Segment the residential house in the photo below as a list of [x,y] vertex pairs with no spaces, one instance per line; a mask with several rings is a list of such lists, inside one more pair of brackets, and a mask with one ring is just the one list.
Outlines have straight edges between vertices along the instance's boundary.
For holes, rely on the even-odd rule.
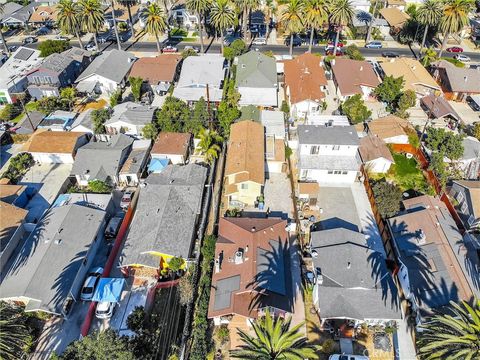
[[132,144],[132,149],[127,159],[124,163],[119,173],[119,184],[126,186],[137,186],[145,170],[149,156],[149,152],[151,145],[151,140],[135,140]]
[[285,61],[284,66],[286,91],[288,98],[290,109],[290,115],[296,119],[304,119],[322,112],[322,104],[325,98],[325,93],[327,86],[327,81],[322,63],[321,58],[311,53],[305,53],[293,59]]
[[197,228],[202,210],[202,204],[207,174],[207,168],[197,164],[190,164],[186,165],[168,165],[162,173],[149,175],[145,180],[146,185],[140,188],[136,209],[127,238],[121,252],[119,265],[124,273],[139,279],[156,279],[161,274],[161,270],[167,268],[169,260],[175,256],[187,260],[191,259],[194,246],[197,235]]
[[401,118],[394,115],[390,115],[372,120],[365,124],[358,124],[355,126],[358,132],[368,134],[372,134],[378,137],[388,144],[409,144],[409,134],[414,130],[407,120]]
[[410,16],[396,7],[386,7],[379,11],[380,15],[387,21],[391,29],[391,33],[397,34],[403,27],[403,26],[410,18]]
[[400,11],[404,11],[405,10],[406,2],[405,0],[387,0],[387,8],[396,8],[400,10]]
[[480,228],[480,180],[454,180],[449,190],[449,195],[455,199],[457,212],[461,219],[466,229],[470,230],[470,232],[474,232],[475,230]]
[[402,201],[405,211],[394,217],[388,219],[388,226],[393,240],[394,252],[400,265],[397,276],[405,297],[410,303],[418,325],[422,323],[424,317],[430,315],[436,310],[440,310],[444,307],[448,306],[450,301],[469,300],[474,294],[479,295],[480,268],[478,255],[469,242],[464,241],[462,235],[459,231],[445,204],[436,197],[425,195]]
[[10,261],[4,268],[4,276],[0,285],[0,296],[2,300],[19,302],[26,305],[25,312],[40,311],[60,316],[67,316],[74,302],[78,301],[85,278],[94,263],[94,259],[99,248],[107,246],[103,240],[103,235],[107,217],[106,208],[99,207],[97,201],[91,203],[89,198],[106,198],[105,202],[111,203],[111,195],[90,194],[87,200],[83,193],[77,201],[71,201],[67,204],[54,204],[40,221],[23,245],[22,249]]
[[[0,22],[2,26],[4,26],[4,22],[5,20],[9,20],[10,15],[18,11],[23,8],[23,6],[17,3],[13,2],[4,2],[3,5],[3,10],[0,18]],[[8,24],[11,21],[7,21]]]
[[79,75],[86,67],[90,63],[91,53],[82,49],[74,47],[61,53],[55,53],[47,56],[41,64],[27,74],[28,84],[28,91],[31,96],[37,100],[44,97],[53,96],[59,96],[61,88],[71,86]]
[[335,126],[350,126],[350,123],[347,116],[343,115],[311,115],[305,119],[305,125],[314,125]]
[[340,99],[343,101],[356,94],[360,94],[364,100],[368,100],[372,92],[381,83],[374,71],[370,63],[366,61],[361,61],[342,58],[338,58],[331,61],[331,66],[333,74],[333,78],[336,88],[336,92]]
[[190,56],[183,61],[182,68],[178,82],[173,92],[173,96],[190,103],[197,101],[202,97],[206,100],[208,98],[210,102],[220,102],[222,98],[224,78],[226,73],[227,63],[224,57],[217,54],[202,54],[198,56]]
[[192,13],[186,8],[185,4],[180,4],[172,7],[169,14],[169,23],[177,27],[182,27],[188,29],[188,30],[196,28],[199,22],[196,14]]
[[354,182],[360,169],[360,159],[358,154],[359,140],[356,130],[353,126],[330,126],[308,125],[299,125],[297,130],[299,142],[298,147],[299,160],[298,164],[299,176],[299,180],[304,181],[315,181],[321,184],[349,184]]
[[75,159],[71,173],[76,179],[78,186],[88,186],[89,181],[98,180],[106,183],[112,186],[119,184],[119,172],[127,158],[131,149],[133,139],[123,134],[118,134],[111,137],[109,141],[105,142],[101,141],[92,141],[80,148]]
[[[11,203],[5,202],[2,195],[2,200],[0,200],[0,214],[1,212],[0,221],[0,270],[3,274],[4,267],[12,255],[12,254],[22,239],[25,233],[24,224],[28,211]],[[6,185],[1,185],[2,188]]]
[[49,164],[53,163],[62,164],[73,164],[76,153],[80,147],[88,142],[88,139],[85,133],[59,132],[41,130],[37,130],[23,146],[23,151],[30,153],[35,161],[42,164],[46,163]]
[[55,131],[65,131],[69,129],[74,120],[77,115],[77,112],[72,112],[60,110],[57,110],[45,117],[43,119],[37,127],[37,128],[46,130]]
[[169,91],[170,87],[178,77],[180,64],[182,59],[181,55],[175,54],[163,54],[155,57],[144,57],[137,60],[133,65],[130,74],[131,77],[141,77],[157,94],[164,95]]
[[368,172],[377,173],[387,173],[391,166],[395,162],[389,149],[384,141],[378,137],[371,134],[360,139],[359,151],[361,159],[365,166],[365,168]]
[[465,137],[462,142],[464,148],[464,152],[461,158],[456,162],[460,165],[460,169],[463,173],[464,178],[473,180],[480,179],[480,141],[473,137]]
[[445,97],[441,96],[436,96],[433,94],[421,98],[420,103],[422,108],[430,118],[439,119],[443,119],[446,121],[454,121],[458,123],[461,119],[458,113],[457,113],[446,99]]
[[229,142],[228,142],[226,163],[225,167],[224,194],[227,198],[227,208],[234,208],[253,207],[256,203],[262,194],[265,180],[265,150],[264,127],[260,124],[254,121],[246,120],[231,125]]
[[322,323],[330,319],[347,319],[359,324],[365,323],[369,325],[386,324],[390,321],[398,321],[402,318],[401,314],[397,288],[387,267],[383,254],[372,249],[366,244],[365,235],[345,228],[336,228],[312,232],[310,243],[312,254],[312,259],[316,275],[315,284],[313,290],[313,302],[320,315]]
[[447,100],[461,101],[465,102],[467,97],[477,94],[480,94],[480,73],[478,69],[468,68],[460,68],[444,60],[441,60],[431,65],[431,73],[441,86]]
[[105,51],[93,60],[91,64],[76,78],[77,90],[82,93],[91,93],[96,92],[106,95],[110,94],[119,88],[123,88],[125,85],[133,63],[136,59],[132,53],[115,49],[109,51]]
[[241,107],[241,115],[238,121],[248,120],[252,120],[261,123],[265,128],[265,135],[267,136],[272,135],[279,139],[284,139],[286,134],[285,119],[285,115],[282,111],[276,110],[261,110],[257,107],[253,105],[249,105],[247,106]]
[[215,260],[208,312],[208,317],[213,319],[215,325],[228,325],[232,341],[231,348],[238,346],[237,328],[247,331],[251,328],[250,321],[260,317],[268,311],[275,316],[286,317],[293,312],[294,295],[290,279],[291,275],[291,252],[288,234],[285,229],[287,224],[285,220],[278,218],[221,218],[218,227],[218,239],[215,249]]
[[37,7],[41,3],[32,2],[27,5],[18,7],[14,11],[15,7],[9,7],[3,16],[1,22],[2,26],[5,26],[11,28],[23,28],[27,26],[29,21],[30,17],[35,10],[36,5]]
[[45,116],[45,114],[37,111],[29,111],[27,115],[26,113],[17,124],[13,128],[9,129],[16,134],[26,135],[33,134],[36,130],[39,124],[41,123]]
[[[136,4],[131,4],[129,9],[125,4],[115,4],[115,19],[117,24],[123,23],[130,24],[130,19],[129,14],[131,13],[132,17],[133,25],[138,21],[139,17],[140,9],[140,5]],[[108,3],[108,5],[104,11],[105,15],[105,26],[110,29],[113,28],[113,19],[112,6]]]
[[239,103],[241,105],[253,105],[265,107],[278,107],[278,101],[277,96],[278,90],[277,77],[275,59],[265,55],[260,52],[250,51],[238,57],[238,62],[236,76],[236,87],[241,97]]
[[405,57],[397,58],[388,61],[382,62],[381,66],[386,76],[393,76],[394,78],[403,77],[404,81],[403,90],[411,90],[415,92],[419,98],[439,92],[441,89],[434,79],[420,62],[417,60]]
[[56,5],[47,6],[42,5],[35,8],[28,21],[29,24],[35,27],[45,26],[52,27],[56,24],[58,11]]
[[94,128],[91,116],[93,109],[87,109],[79,114],[71,125],[71,130],[69,131],[76,132],[80,132],[87,133],[93,135],[94,133]]
[[160,132],[151,150],[151,155],[152,159],[168,159],[173,164],[187,164],[189,156],[192,151],[192,134],[186,133]]
[[29,71],[36,67],[41,62],[40,51],[20,46],[2,66],[0,73],[0,106],[9,103],[14,103],[18,100],[15,94],[21,94],[27,89],[28,83],[27,74],[28,76]]
[[133,137],[139,139],[143,138],[143,127],[146,125],[151,123],[155,115],[155,107],[142,105],[132,102],[126,102],[118,105],[113,108],[113,113],[110,119],[105,122],[105,127],[106,133],[110,135],[122,133]]

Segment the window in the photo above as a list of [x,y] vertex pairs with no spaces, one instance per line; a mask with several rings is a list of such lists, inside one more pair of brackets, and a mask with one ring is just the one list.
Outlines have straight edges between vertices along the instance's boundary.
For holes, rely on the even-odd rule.
[[467,221],[470,226],[473,224],[475,219],[473,215],[470,215]]
[[342,171],[342,175],[347,175],[348,173],[348,171]]
[[241,184],[241,189],[243,190],[247,190],[248,188],[248,184]]
[[310,150],[310,154],[314,155],[319,153],[319,146],[311,146]]
[[461,212],[464,213],[465,213],[468,207],[467,203],[465,201],[461,207]]
[[333,172],[335,173],[333,174],[337,175],[341,174],[341,171],[337,170]]
[[334,150],[340,150],[340,145],[335,145],[332,147],[332,150],[336,151]]
[[330,170],[329,169],[328,174],[333,174],[333,172],[334,171]]
[[456,197],[456,200],[459,202],[457,203],[461,203],[464,199],[463,193],[461,192],[459,192]]

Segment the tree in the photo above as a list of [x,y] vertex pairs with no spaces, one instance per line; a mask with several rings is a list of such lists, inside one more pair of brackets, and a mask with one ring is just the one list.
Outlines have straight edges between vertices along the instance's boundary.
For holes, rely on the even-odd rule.
[[434,26],[438,24],[442,16],[442,9],[438,1],[434,0],[427,0],[422,4],[421,4],[417,11],[416,19],[425,27],[424,33],[419,52],[422,53],[423,47],[424,47],[429,28],[429,27]]
[[290,48],[289,52],[291,56],[293,53],[293,35],[303,30],[304,6],[304,2],[301,0],[288,0],[281,14],[281,21],[284,25],[286,30],[290,36]]
[[112,329],[108,329],[100,332],[95,332],[79,340],[75,341],[69,345],[59,359],[66,360],[89,359],[110,359],[114,358],[117,360],[133,360],[134,358],[133,354],[129,349],[127,339],[118,336],[116,332]]
[[167,97],[161,109],[157,110],[157,122],[158,126],[161,131],[174,132],[179,132],[183,131],[184,125],[186,123],[190,120],[191,113],[189,108],[187,104],[181,100],[177,98],[169,96],[171,97]]
[[145,125],[142,130],[143,137],[150,140],[154,140],[156,139],[158,134],[158,130],[154,123],[149,123]]
[[234,58],[243,54],[247,51],[247,47],[244,41],[240,39],[237,39],[233,41],[229,47],[225,47],[223,51],[223,54],[226,59],[232,62]]
[[[7,53],[7,55],[10,55],[10,50],[6,42],[2,29],[0,27],[0,38],[2,42],[4,49]],[[1,3],[0,6],[0,17],[2,17],[3,19],[5,3]]]
[[399,212],[400,208],[400,204],[402,200],[402,191],[397,185],[389,183],[385,181],[379,181],[374,184],[372,188],[377,208],[380,214],[384,218],[388,218],[394,216]]
[[444,160],[445,155],[443,151],[439,151],[432,153],[429,165],[429,170],[432,170],[436,175],[442,187],[443,188],[444,188],[447,182],[448,176]]
[[181,257],[172,257],[168,263],[168,268],[174,272],[179,271],[185,264],[185,260]]
[[[199,97],[201,98],[195,103],[192,118],[192,122],[196,123],[195,129],[199,125],[202,127],[207,127],[209,122],[209,115],[206,101],[203,97]],[[200,129],[198,129],[198,131],[194,133],[195,137],[199,133]]]
[[72,110],[73,104],[76,98],[77,93],[76,88],[72,87],[67,87],[60,90],[60,98],[68,102],[69,106],[69,110]]
[[79,2],[80,22],[81,26],[84,31],[92,33],[94,39],[95,45],[97,50],[99,50],[98,38],[98,33],[102,28],[105,22],[104,16],[104,12],[101,3],[97,0],[82,0]]
[[449,37],[453,33],[457,33],[467,26],[469,22],[469,13],[473,8],[474,4],[473,0],[446,0],[443,6],[443,15],[440,22],[440,29],[442,32],[444,37],[442,43],[439,55],[441,57]]
[[106,182],[99,180],[90,180],[92,181],[88,181],[88,189],[93,193],[98,193],[102,194],[109,193],[112,191],[112,187],[108,184]]
[[193,49],[184,49],[181,53],[182,59],[185,59],[191,56],[198,56],[197,52]]
[[315,31],[323,27],[326,22],[328,18],[328,4],[327,0],[307,0],[305,3],[305,7],[304,11],[305,15],[305,23],[310,29],[310,34],[309,47],[308,51],[311,52],[313,44],[313,39]]
[[395,114],[400,117],[406,119],[409,117],[409,114],[405,111],[412,107],[416,104],[416,98],[417,100],[416,93],[412,90],[406,90],[400,97],[397,104],[397,110]]
[[119,104],[122,100],[122,92],[120,88],[118,88],[110,94],[109,103],[112,108]]
[[220,32],[221,36],[221,52],[223,55],[224,47],[224,31],[235,24],[236,17],[236,13],[229,0],[214,0],[212,5],[210,9],[210,21],[216,31]]
[[473,132],[473,136],[479,140],[480,140],[480,122],[478,122],[474,125]]
[[218,155],[221,150],[220,144],[222,143],[223,139],[215,130],[202,129],[199,134],[200,141],[197,147],[197,149],[201,154],[205,156],[205,159],[208,164],[212,164],[215,159],[218,158]]
[[167,30],[168,26],[166,16],[164,11],[161,6],[157,3],[153,2],[146,6],[142,11],[140,16],[143,20],[145,24],[145,31],[149,34],[154,35],[156,39],[157,49],[158,53],[161,53],[161,49],[160,45],[159,36]]
[[131,88],[131,91],[135,101],[139,101],[141,98],[141,93],[143,81],[144,80],[140,77],[130,77],[129,80]]
[[204,14],[207,12],[211,5],[211,0],[187,0],[186,5],[187,9],[193,12],[197,15],[199,22],[200,47],[201,52],[204,53],[203,26]]
[[350,59],[357,60],[365,60],[359,49],[357,45],[353,44],[350,45],[345,48],[345,53]]
[[146,314],[145,310],[143,306],[135,306],[134,310],[133,310],[127,318],[127,328],[136,333],[138,333],[143,327],[145,322]]
[[267,309],[264,317],[251,322],[255,335],[253,336],[240,329],[237,330],[239,336],[243,343],[239,348],[230,352],[231,357],[243,359],[262,359],[266,360],[283,359],[318,359],[316,352],[319,347],[308,343],[308,341],[299,330],[303,326],[303,322],[291,328],[291,317],[285,319],[278,317],[273,317]]
[[55,111],[58,110],[68,111],[69,109],[69,104],[68,100],[53,96],[49,96],[51,97],[44,97],[37,101],[37,110],[46,114],[50,114],[50,113]]
[[370,117],[372,113],[366,106],[360,94],[355,94],[357,95],[352,96],[345,101],[341,106],[342,113],[346,115],[352,124],[362,123]]
[[238,104],[240,97],[239,93],[235,90],[235,82],[233,79],[228,81],[225,87],[225,94],[224,98],[220,103],[217,110],[217,117],[224,137],[228,137],[230,130],[230,126],[234,121],[240,117],[241,113],[238,108]]
[[426,49],[425,50],[421,59],[422,65],[425,67],[429,67],[431,63],[435,62],[438,58],[437,56],[437,52],[431,47]]
[[24,175],[33,164],[33,158],[30,153],[20,153],[15,156],[11,158],[6,172],[1,175],[10,180],[14,184]]
[[394,104],[401,95],[404,82],[403,76],[398,78],[394,78],[393,76],[386,76],[381,84],[376,87],[374,93],[380,101],[387,103],[387,107],[391,110],[394,108]]
[[105,134],[106,132],[104,125],[107,120],[109,119],[110,115],[108,110],[106,109],[93,109],[91,113],[91,118],[93,126],[93,130],[94,134]]
[[427,148],[434,152],[440,152],[444,154],[448,159],[452,160],[456,160],[462,157],[464,151],[463,142],[463,135],[458,135],[450,131],[446,131],[446,130],[442,128],[438,129],[437,128],[429,127],[427,130],[427,137],[425,141]]
[[247,29],[249,14],[251,11],[257,9],[260,5],[260,1],[258,0],[235,0],[235,3],[242,13],[242,34],[244,39],[248,38],[247,37]]
[[450,302],[449,313],[439,313],[430,318],[420,327],[424,330],[418,333],[418,347],[421,358],[430,359],[480,359],[480,299],[474,299],[472,307],[464,300],[459,303]]
[[29,331],[25,323],[23,316],[23,309],[16,305],[2,301],[0,303],[0,359],[10,360],[19,359],[24,356],[24,348],[28,343],[30,336]]
[[349,0],[335,0],[332,5],[330,15],[330,19],[331,23],[335,25],[337,29],[336,37],[334,46],[333,55],[336,56],[337,46],[339,41],[340,33],[343,27],[348,25],[352,23],[354,12],[353,8]]
[[40,52],[40,57],[46,57],[54,53],[60,53],[70,48],[71,47],[69,41],[57,40],[52,40],[48,39],[50,40],[46,40],[39,43],[38,49]]
[[132,37],[135,37],[135,33],[133,19],[131,11],[131,6],[133,6],[137,4],[139,2],[136,0],[117,0],[117,2],[123,5],[126,5],[129,17],[129,22],[132,33]]
[[17,106],[14,104],[5,104],[4,108],[0,111],[0,120],[3,121],[8,122],[12,120],[16,117],[21,113],[21,108]]
[[71,0],[60,0],[57,5],[57,24],[64,33],[76,35],[81,48],[83,48],[83,44],[79,33],[81,25],[80,20],[80,13],[79,4]]

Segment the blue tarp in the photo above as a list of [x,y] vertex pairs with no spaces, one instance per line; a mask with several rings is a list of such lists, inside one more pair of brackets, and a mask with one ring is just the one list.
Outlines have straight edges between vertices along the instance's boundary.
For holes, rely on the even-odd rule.
[[119,302],[120,300],[121,294],[125,284],[125,279],[121,278],[101,278],[98,284],[92,299],[92,301],[103,302]]
[[157,173],[162,171],[169,163],[169,159],[164,159],[152,158],[148,167],[148,172],[151,173]]

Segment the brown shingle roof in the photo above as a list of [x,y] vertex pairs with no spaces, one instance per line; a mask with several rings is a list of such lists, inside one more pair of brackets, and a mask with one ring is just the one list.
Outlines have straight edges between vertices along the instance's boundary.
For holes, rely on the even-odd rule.
[[[401,118],[394,115],[389,115],[384,117],[372,120],[368,124],[371,133],[375,135],[384,140],[385,139],[397,136],[408,135],[407,131],[412,128],[407,120]],[[363,129],[363,125],[359,124],[360,128]],[[357,126],[357,131],[359,128]]]
[[359,151],[363,162],[371,161],[382,157],[392,162],[395,162],[388,148],[383,140],[376,136],[369,135],[360,139],[360,144]]
[[3,251],[4,247],[7,245],[10,238],[21,224],[24,219],[28,213],[28,211],[24,209],[14,206],[0,200],[0,251]]
[[26,185],[24,185],[2,184],[0,184],[0,200],[8,203],[12,203],[19,195],[21,193],[26,189]]
[[151,150],[151,154],[161,154],[182,155],[186,156],[189,148],[192,136],[190,133],[181,133],[165,132],[161,132],[158,136]]
[[318,101],[326,96],[320,89],[321,86],[327,86],[327,81],[323,67],[321,65],[321,58],[310,53],[305,53],[292,60],[285,61],[284,64],[285,82],[289,88],[290,94],[290,101],[292,104],[307,100]]
[[391,27],[402,27],[403,25],[410,17],[409,15],[394,7],[390,8],[384,8],[379,11],[382,16],[388,23]]
[[156,85],[160,82],[173,82],[177,68],[177,67],[182,58],[180,55],[172,54],[163,54],[155,57],[146,57],[138,59],[133,65],[130,74],[133,77],[139,77],[148,82],[152,85]]
[[443,96],[437,97],[432,94],[421,98],[421,102],[427,109],[435,118],[441,118],[445,116],[450,116],[458,120],[460,120],[459,116],[447,100]]
[[77,142],[79,138],[86,134],[79,132],[48,131],[39,131],[37,130],[24,145],[23,151],[34,153],[60,153],[71,154],[75,151]]
[[362,85],[374,88],[380,84],[380,82],[377,76],[373,70],[371,64],[365,61],[361,61],[341,58],[336,58],[332,64],[332,70],[337,84],[342,95],[345,96],[357,94],[362,94],[361,85]]
[[423,86],[440,90],[440,87],[434,79],[421,63],[417,60],[408,58],[398,58],[381,63],[381,66],[387,76],[394,76],[395,78],[403,76],[405,82],[403,89],[406,90],[412,90],[419,93],[421,89],[419,86]]
[[37,7],[30,17],[29,21],[32,22],[37,22],[56,21],[57,19],[57,10],[55,5],[51,6],[41,6]]
[[264,157],[265,152],[264,133],[264,127],[259,123],[248,120],[236,123],[231,126],[225,172],[225,176],[242,173],[246,174],[246,179],[263,185],[265,180]]

